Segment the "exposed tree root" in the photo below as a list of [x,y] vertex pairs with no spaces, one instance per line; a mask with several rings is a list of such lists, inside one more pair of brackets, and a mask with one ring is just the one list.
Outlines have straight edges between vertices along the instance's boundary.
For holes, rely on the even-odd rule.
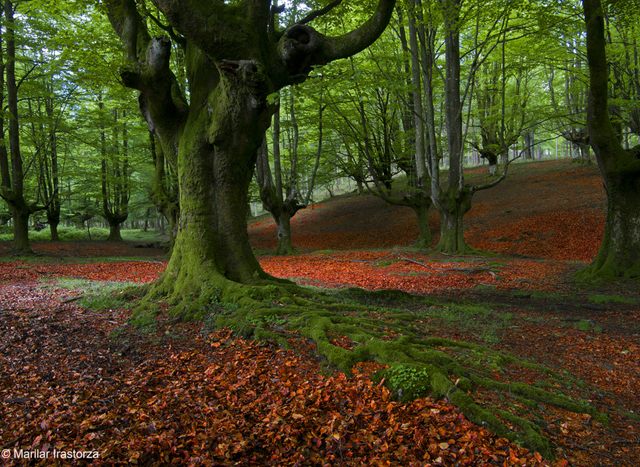
[[[272,284],[260,287],[235,285],[222,289],[218,283],[202,289],[200,296],[191,298],[192,303],[180,312],[191,318],[204,318],[215,328],[226,327],[241,335],[276,341],[287,347],[287,337],[300,337],[312,340],[328,363],[348,375],[358,362],[373,360],[389,367],[373,375],[374,380],[385,383],[398,400],[405,401],[429,395],[437,399],[444,398],[455,405],[471,420],[500,436],[522,444],[552,460],[554,454],[540,427],[544,423],[534,415],[538,407],[552,405],[574,412],[588,414],[601,423],[608,424],[608,417],[583,401],[572,399],[557,391],[518,382],[507,383],[499,380],[504,366],[517,366],[537,370],[559,381],[568,379],[544,367],[511,357],[478,345],[453,341],[430,336],[424,322],[425,314],[396,309],[384,309],[360,304],[380,297],[380,293],[351,289],[337,297],[314,293],[300,287]],[[489,405],[482,404],[473,398],[474,390],[480,388],[507,394],[531,410],[533,416],[525,418]],[[422,301],[428,314],[429,299],[387,291],[400,300]],[[139,307],[138,317],[146,313]],[[185,296],[180,303],[190,300]]]

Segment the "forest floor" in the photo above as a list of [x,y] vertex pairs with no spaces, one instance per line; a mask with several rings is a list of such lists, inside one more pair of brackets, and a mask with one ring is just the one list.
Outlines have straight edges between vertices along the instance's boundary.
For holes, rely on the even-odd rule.
[[[274,344],[240,339],[223,330],[207,330],[207,323],[181,323],[163,314],[151,325],[140,329],[127,325],[132,308],[95,290],[115,290],[125,282],[146,283],[159,277],[167,262],[161,251],[130,243],[34,243],[38,258],[11,258],[8,244],[0,244],[0,445],[7,465],[51,465],[54,454],[59,465],[84,465],[78,453],[98,456],[98,465],[449,465],[550,465],[541,456],[497,437],[470,422],[450,404],[425,398],[404,405],[393,401],[386,387],[373,384],[367,376],[380,365],[359,363],[352,378],[328,371],[308,340],[291,339],[292,350],[283,350]],[[396,289],[458,303],[480,304],[492,312],[445,313],[446,307],[424,316],[424,328],[430,335],[477,344],[541,364],[566,377],[564,381],[552,380],[565,394],[588,401],[612,419],[609,427],[588,416],[548,406],[539,412],[543,433],[552,443],[556,466],[638,466],[640,458],[640,286],[627,284],[581,287],[572,275],[587,265],[599,247],[607,207],[597,167],[556,161],[516,165],[502,184],[476,194],[472,210],[466,216],[468,243],[492,254],[464,257],[428,254],[409,247],[418,234],[412,210],[390,206],[372,196],[342,195],[300,212],[292,221],[293,243],[302,253],[291,257],[258,256],[265,271],[321,290],[335,288]],[[250,237],[257,252],[275,248],[275,225],[265,217],[250,221]],[[479,387],[473,398],[518,414],[528,410],[504,394]],[[504,369],[504,380],[532,383],[542,376],[524,368]],[[380,295],[375,305],[419,311],[417,306]],[[486,175],[479,168],[467,174],[472,182],[482,182]],[[49,457],[45,460],[17,458],[18,452]],[[437,212],[430,216],[432,233],[439,229]]]

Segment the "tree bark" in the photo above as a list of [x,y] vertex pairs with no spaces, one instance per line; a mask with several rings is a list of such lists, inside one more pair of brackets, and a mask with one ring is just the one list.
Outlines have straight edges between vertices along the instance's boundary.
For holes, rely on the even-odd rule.
[[150,148],[155,168],[153,183],[150,196],[155,206],[161,217],[161,235],[165,234],[164,224],[163,220],[166,219],[169,224],[169,251],[172,252],[175,241],[175,228],[179,212],[177,188],[175,185],[175,177],[168,177],[166,168],[170,170],[170,167],[166,167],[166,162],[162,148],[156,144],[156,137],[154,133],[149,132],[150,142]]
[[582,0],[587,33],[587,53],[590,75],[590,88],[588,100],[587,121],[591,145],[595,153],[607,193],[608,211],[603,239],[599,251],[590,266],[581,273],[582,277],[592,278],[640,280],[640,190],[640,160],[634,150],[625,150],[622,146],[610,118],[608,107],[608,83],[609,71],[605,52],[604,15],[600,0]]
[[15,72],[15,59],[14,6],[12,0],[4,0],[4,13],[6,20],[6,44],[7,62],[4,66],[6,73],[6,86],[9,121],[8,129],[9,133],[9,141],[10,163],[8,154],[4,144],[0,153],[0,160],[2,179],[0,189],[0,195],[10,206],[13,219],[13,241],[11,249],[13,253],[31,253],[28,234],[28,218],[34,211],[24,198],[24,183],[23,163],[20,150],[20,140],[18,108],[18,93]]
[[[278,178],[277,176],[275,186],[270,172],[268,152],[266,144],[266,138],[264,138],[261,148],[259,149],[256,167],[256,172],[260,193],[260,197],[266,209],[270,212],[277,226],[277,244],[274,254],[279,255],[286,255],[296,253],[292,243],[290,220],[302,206],[297,203],[295,197],[288,196],[285,198],[278,194],[278,186],[283,186],[277,184]],[[277,143],[274,139],[274,149]]]
[[463,254],[477,251],[465,243],[463,217],[471,208],[471,202],[474,190],[463,184],[462,159],[463,142],[462,121],[462,105],[460,93],[460,59],[459,26],[460,0],[445,0],[443,4],[443,9],[445,36],[446,73],[445,78],[445,119],[447,130],[447,138],[449,161],[449,170],[448,185],[446,191],[436,184],[432,183],[432,199],[438,210],[440,217],[440,240],[433,251],[451,254]]
[[276,220],[278,242],[277,247],[274,253],[276,255],[286,255],[293,254],[296,252],[293,246],[291,236],[291,217],[287,211],[285,209]]
[[58,226],[60,222],[60,211],[51,210],[51,211],[47,210],[47,220],[50,229],[51,241],[61,241],[58,231]]
[[456,187],[450,188],[440,196],[440,205],[437,207],[440,215],[440,239],[433,251],[451,254],[465,254],[477,251],[467,244],[464,237],[464,224],[463,219],[465,214],[471,209],[472,203],[473,190],[469,187],[465,186],[461,191]]
[[416,246],[423,248],[431,246],[432,241],[432,237],[429,224],[429,212],[432,202],[430,197],[427,194],[423,193],[421,194],[415,194],[409,199],[407,199],[407,204],[413,210],[416,215],[418,224],[419,234],[418,238],[416,241]]
[[382,0],[369,20],[353,32],[337,37],[326,37],[305,24],[295,24],[280,32],[271,20],[270,2],[246,1],[230,5],[219,2],[156,0],[152,1],[164,14],[171,27],[181,34],[189,83],[189,103],[182,93],[169,66],[171,44],[167,38],[151,38],[133,0],[105,0],[110,21],[125,46],[128,63],[120,73],[124,84],[139,91],[138,101],[140,109],[178,175],[180,212],[175,247],[166,271],[155,287],[155,293],[171,295],[186,306],[205,290],[214,287],[231,290],[230,281],[246,284],[263,284],[264,280],[277,281],[263,271],[250,248],[246,222],[248,188],[264,133],[269,125],[272,110],[268,105],[267,96],[286,86],[304,81],[314,66],[350,56],[371,44],[385,29],[394,7],[394,0]]

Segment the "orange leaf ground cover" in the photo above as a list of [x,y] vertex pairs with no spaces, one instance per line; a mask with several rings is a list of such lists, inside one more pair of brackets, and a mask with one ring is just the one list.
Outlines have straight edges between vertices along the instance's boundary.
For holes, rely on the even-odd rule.
[[[498,289],[514,289],[557,290],[562,288],[562,284],[551,282],[547,278],[561,276],[575,269],[575,265],[567,265],[556,261],[540,260],[524,260],[496,261],[488,260],[478,261],[470,258],[469,262],[446,263],[446,259],[395,250],[372,251],[355,251],[331,254],[319,254],[299,255],[291,257],[261,257],[260,261],[265,271],[277,277],[292,278],[302,284],[329,287],[361,287],[369,290],[392,289],[421,294],[447,294],[454,290],[471,289],[479,287],[490,287]],[[385,265],[385,261],[392,263]]]
[[[160,276],[166,263],[154,257],[125,261],[73,259],[86,256],[127,257],[154,254],[127,244],[34,244],[34,250],[47,256],[41,261],[0,262],[0,441],[3,449],[18,448],[34,452],[99,452],[95,465],[548,465],[540,456],[493,436],[467,421],[454,407],[426,398],[407,405],[392,402],[386,389],[367,380],[377,363],[358,364],[353,378],[323,374],[312,344],[291,334],[292,351],[234,338],[225,331],[209,334],[202,323],[178,323],[163,316],[147,332],[124,325],[131,312],[122,309],[93,312],[78,307],[74,292],[54,287],[57,277],[75,277],[98,281],[149,282]],[[474,208],[466,218],[469,242],[475,247],[516,257],[465,257],[431,256],[404,249],[417,235],[413,213],[368,197],[334,199],[301,212],[293,221],[294,245],[306,254],[290,257],[260,256],[264,269],[277,276],[293,278],[302,283],[326,287],[394,288],[416,293],[494,303],[513,318],[488,343],[475,327],[431,317],[424,320],[425,329],[437,336],[492,346],[581,378],[588,386],[575,385],[570,395],[589,400],[612,417],[612,427],[602,426],[585,416],[551,408],[544,415],[544,433],[556,447],[557,466],[640,465],[640,425],[622,412],[640,412],[640,309],[637,303],[590,302],[591,294],[631,296],[638,290],[626,288],[577,289],[570,275],[589,261],[599,246],[604,216],[604,198],[596,169],[557,162],[529,166],[497,188],[477,193]],[[249,226],[254,247],[266,249],[275,247],[275,228],[270,220],[258,219]],[[476,398],[509,411],[517,410],[519,401],[480,387]],[[12,450],[6,465],[85,465],[85,459],[17,460]],[[505,369],[504,380],[535,382],[542,375],[519,367]],[[334,343],[348,348],[352,343],[338,335],[330,335]],[[476,319],[479,326],[497,318],[493,315]],[[433,233],[437,235],[437,213],[430,216]],[[0,255],[8,253],[8,245],[0,245]]]
[[[380,366],[364,363],[354,368],[355,377],[347,378],[342,374],[322,375],[311,348],[302,340],[290,340],[296,351],[283,351],[273,345],[233,338],[228,331],[201,333],[201,323],[165,324],[151,336],[131,329],[116,339],[108,339],[109,332],[123,323],[129,314],[119,311],[91,313],[67,301],[69,290],[42,290],[31,285],[0,285],[2,309],[0,396],[2,400],[0,424],[3,449],[10,449],[3,465],[84,465],[86,461],[78,456],[97,456],[92,465],[404,465],[409,466],[440,465],[547,465],[538,455],[496,437],[467,421],[461,413],[447,404],[423,398],[407,405],[392,402],[387,389],[368,380],[368,373]],[[45,461],[24,459],[25,453],[38,453]],[[114,280],[118,275],[114,268],[104,279]]]
[[[472,210],[465,216],[466,238],[469,244],[482,250],[511,255],[563,260],[590,261],[597,251],[602,236],[606,209],[606,200],[601,178],[596,166],[581,166],[565,161],[554,161],[517,166],[510,171],[511,176],[493,189],[480,191],[474,196]],[[411,245],[418,236],[415,214],[412,209],[388,205],[373,195],[347,198],[334,198],[301,211],[291,220],[293,246],[304,252],[332,249],[339,250],[382,248]],[[277,237],[275,225],[268,214],[249,223],[249,230],[254,248],[268,250],[275,249]],[[435,243],[439,235],[439,217],[433,207],[428,218]],[[486,173],[474,168],[467,176],[471,184],[486,183]]]

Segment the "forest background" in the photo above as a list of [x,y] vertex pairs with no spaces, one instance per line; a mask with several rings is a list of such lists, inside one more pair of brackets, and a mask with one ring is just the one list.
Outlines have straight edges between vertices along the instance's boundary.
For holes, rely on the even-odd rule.
[[[172,229],[177,211],[177,186],[175,172],[158,147],[136,107],[135,92],[123,87],[119,72],[122,62],[122,45],[100,8],[89,3],[28,1],[7,6],[16,12],[10,22],[3,14],[3,119],[3,185],[22,200],[32,230],[48,229],[53,240],[78,238],[78,230],[95,226],[109,228],[108,240],[118,240],[121,227]],[[265,149],[254,178],[247,212],[251,215],[262,214],[265,206],[275,217],[281,231],[278,251],[291,252],[289,219],[301,207],[343,191],[375,192],[391,203],[409,205],[416,211],[421,243],[432,239],[424,213],[432,201],[418,192],[425,192],[416,155],[429,143],[435,161],[426,161],[430,175],[436,165],[447,172],[451,163],[446,131],[445,89],[446,59],[441,25],[429,6],[415,18],[415,5],[399,5],[388,29],[374,45],[355,57],[317,69],[306,82],[269,97],[280,107],[266,136]],[[461,102],[464,124],[460,142],[465,148],[454,156],[454,167],[487,164],[495,178],[487,178],[487,186],[497,182],[508,159],[572,158],[588,163],[590,159],[586,114],[588,85],[583,14],[579,3],[498,2],[478,8],[470,4],[464,12],[460,38]],[[607,21],[607,54],[611,68],[611,109],[625,147],[634,147],[640,132],[637,33],[633,8],[624,8],[619,1]],[[336,5],[334,14],[317,18],[317,30],[341,32],[358,23],[369,8],[366,4]],[[10,203],[0,203],[0,225],[5,239],[13,238],[15,249],[28,248],[22,232],[15,236],[15,216]],[[315,4],[293,2],[279,17],[283,25],[302,20]],[[175,42],[171,61],[184,92],[188,92],[182,51]],[[16,114],[12,119],[8,106],[8,79],[4,71],[14,66]],[[155,35],[167,34],[161,28],[160,13],[149,3],[149,28]],[[9,151],[9,122],[17,123],[16,149]],[[435,73],[424,73],[430,60]]]

